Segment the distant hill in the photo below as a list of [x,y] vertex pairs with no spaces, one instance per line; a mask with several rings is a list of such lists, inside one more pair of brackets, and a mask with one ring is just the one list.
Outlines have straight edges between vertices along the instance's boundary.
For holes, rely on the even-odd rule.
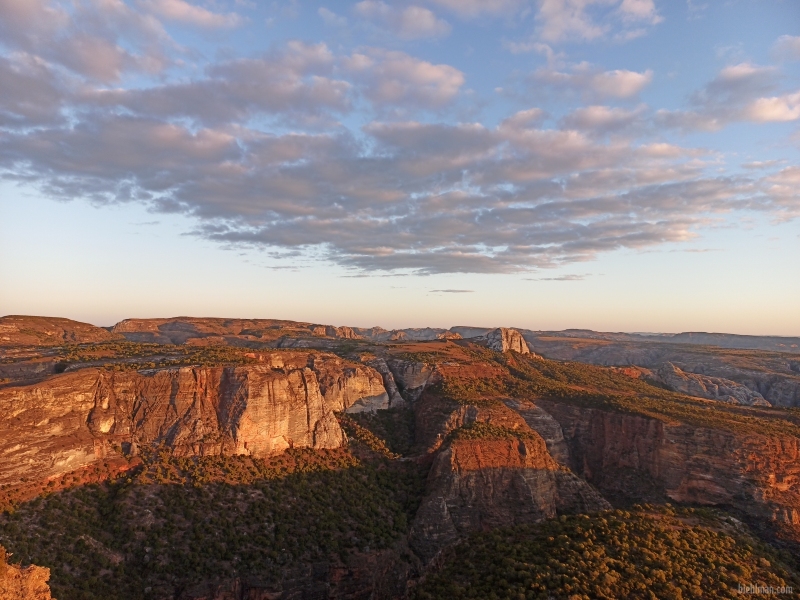
[[0,318],[0,346],[25,346],[30,345],[47,346],[62,345],[68,343],[93,343],[118,340],[124,339],[120,335],[90,324],[63,318],[34,316],[11,315]]

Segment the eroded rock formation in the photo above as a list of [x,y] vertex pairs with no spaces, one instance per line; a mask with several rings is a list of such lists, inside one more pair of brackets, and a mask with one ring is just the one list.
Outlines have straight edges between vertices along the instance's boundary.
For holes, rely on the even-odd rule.
[[369,366],[348,362],[332,355],[291,352],[276,352],[259,356],[264,364],[230,367],[182,367],[139,372],[116,372],[99,369],[86,369],[57,376],[35,385],[0,389],[0,452],[5,457],[0,466],[0,482],[14,482],[34,472],[38,477],[53,477],[83,467],[114,453],[116,446],[130,451],[143,444],[165,444],[178,454],[247,454],[259,457],[277,453],[289,447],[334,448],[343,444],[343,434],[333,414],[337,410],[369,410],[389,404],[381,375]]
[[656,379],[674,391],[698,397],[751,406],[772,406],[760,393],[751,390],[747,387],[730,380],[718,377],[712,377],[686,372],[667,361],[654,374]]
[[800,440],[789,436],[740,433],[666,422],[644,416],[610,412],[550,402],[539,402],[560,424],[569,449],[571,468],[599,488],[602,493],[637,501],[666,498],[679,502],[712,505],[731,506],[755,520],[770,522],[789,537],[800,541]]

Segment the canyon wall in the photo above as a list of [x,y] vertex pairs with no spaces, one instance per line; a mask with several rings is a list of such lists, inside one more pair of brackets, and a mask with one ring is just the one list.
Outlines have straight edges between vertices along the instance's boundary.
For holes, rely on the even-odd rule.
[[339,410],[373,410],[389,402],[380,373],[366,365],[348,363],[332,355],[291,352],[277,352],[261,356],[264,364],[229,367],[185,367],[136,372],[118,372],[90,368],[59,375],[31,386],[9,387],[0,390],[0,452],[5,457],[0,466],[0,483],[14,483],[28,476],[52,478],[95,462],[115,453],[117,447],[133,453],[141,445],[164,444],[177,454],[245,454],[263,456],[278,453],[290,447],[335,448],[343,444],[343,434],[333,413]]
[[653,418],[540,401],[540,405],[560,423],[569,451],[569,465],[608,497],[637,501],[671,499],[678,502],[731,507],[758,522],[766,522],[793,540],[800,541],[800,440],[792,436],[748,434],[661,421]]

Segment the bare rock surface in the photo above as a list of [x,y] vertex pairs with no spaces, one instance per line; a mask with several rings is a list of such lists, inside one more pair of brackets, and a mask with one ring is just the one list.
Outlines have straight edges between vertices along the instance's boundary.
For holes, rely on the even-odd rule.
[[487,347],[498,352],[503,352],[514,351],[523,354],[529,354],[530,350],[527,343],[522,336],[520,332],[514,329],[500,327],[493,330],[482,337],[473,339],[483,341]]
[[89,324],[63,318],[13,315],[0,317],[0,347],[7,346],[26,346],[30,345],[47,346],[113,341],[123,339],[121,335],[110,332],[105,329]]
[[395,380],[394,376],[385,359],[380,358],[367,359],[366,364],[376,370],[382,377],[384,387],[389,398],[389,408],[406,405],[406,401],[401,394]]
[[537,522],[556,516],[562,510],[589,512],[610,508],[609,504],[585,482],[573,474],[561,469],[547,451],[545,443],[540,436],[533,434],[527,438],[456,440],[437,454],[428,479],[428,490],[412,525],[411,544],[425,562],[432,560],[441,549],[451,545],[469,533],[517,524]]
[[545,442],[549,453],[560,465],[569,466],[569,450],[565,440],[561,426],[554,418],[541,407],[527,400],[510,399],[505,401],[506,405],[521,415],[527,425],[541,436]]
[[560,424],[569,448],[571,468],[599,489],[604,495],[643,501],[665,499],[694,504],[729,506],[747,515],[755,522],[769,523],[795,541],[800,540],[800,440],[791,436],[745,434],[667,422],[644,416],[611,412],[550,402],[539,401]]
[[408,401],[412,402],[417,400],[434,375],[435,367],[427,363],[397,359],[388,359],[386,363],[400,391]]
[[671,390],[693,396],[749,406],[772,406],[760,393],[751,390],[747,387],[730,380],[718,377],[712,377],[686,372],[669,362],[665,362],[655,373],[656,378]]
[[33,385],[0,389],[0,452],[5,458],[0,464],[0,483],[12,483],[32,474],[49,479],[82,467],[115,453],[114,447],[135,448],[143,444],[165,444],[178,454],[245,454],[264,457],[292,447],[333,448],[343,445],[343,434],[333,413],[337,410],[371,410],[389,404],[381,375],[369,366],[347,362],[333,355],[312,355],[300,352],[275,352],[260,356],[264,364],[229,367],[181,367],[138,372],[116,372],[90,368],[60,375]]
[[[759,395],[773,406],[791,407],[800,405],[800,369],[795,355],[751,350],[731,350],[723,348],[711,348],[694,345],[651,342],[637,342],[590,338],[545,336],[525,333],[526,338],[533,351],[551,359],[580,362],[605,366],[625,367],[636,366],[657,371],[668,362],[688,376],[695,375],[724,379],[742,386]],[[698,384],[697,389],[702,392],[703,386]],[[722,386],[732,388],[730,382]],[[737,394],[727,394],[736,399]],[[752,395],[753,401],[757,400],[757,396]]]

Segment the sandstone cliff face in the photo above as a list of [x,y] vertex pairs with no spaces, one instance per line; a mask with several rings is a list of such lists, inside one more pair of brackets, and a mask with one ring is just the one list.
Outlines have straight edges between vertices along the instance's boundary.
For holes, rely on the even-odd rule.
[[383,385],[389,397],[389,408],[406,405],[407,403],[401,394],[397,385],[393,374],[385,360],[381,358],[376,358],[365,361],[367,364],[381,375],[383,381]]
[[772,406],[760,393],[751,390],[745,386],[724,378],[712,377],[691,373],[687,373],[669,362],[665,362],[655,373],[656,378],[671,390],[693,396],[722,401],[734,404],[739,404],[753,406]]
[[352,365],[337,357],[328,355],[323,357],[312,359],[312,368],[317,375],[321,392],[328,406],[337,411],[358,412],[372,412],[376,410],[389,408],[389,396],[385,388],[381,374],[370,366]]
[[122,339],[122,336],[93,325],[62,318],[11,315],[0,318],[0,346],[23,346],[28,345],[49,346],[67,344],[87,343],[111,341]]
[[800,541],[800,440],[786,436],[747,435],[680,424],[670,424],[648,417],[603,411],[547,402],[539,402],[561,424],[570,455],[570,466],[605,493],[638,500],[665,496],[679,502],[731,506],[757,520],[768,521],[789,537]]
[[426,363],[394,359],[390,359],[385,362],[393,375],[394,379],[405,398],[412,402],[418,399],[424,389],[432,380],[434,375],[435,367]]
[[609,504],[593,489],[573,474],[560,468],[547,451],[544,440],[534,434],[528,439],[455,440],[437,454],[429,476],[427,493],[414,520],[411,532],[411,545],[425,562],[429,562],[444,548],[453,544],[469,533],[516,524],[535,522],[554,517],[562,510],[588,512],[610,508]]
[[545,442],[549,453],[559,465],[570,466],[569,449],[565,440],[561,426],[554,418],[541,407],[528,400],[510,399],[505,401],[506,405],[518,413],[529,427],[540,435]]
[[389,402],[379,373],[367,366],[347,364],[332,355],[318,355],[310,360],[307,353],[276,352],[263,357],[265,364],[233,367],[187,367],[138,372],[113,372],[96,369],[86,369],[57,376],[35,385],[0,389],[0,452],[5,458],[0,465],[0,482],[15,482],[26,476],[53,477],[83,467],[114,453],[114,444],[130,451],[143,444],[165,444],[178,454],[245,454],[264,457],[292,447],[335,448],[343,444],[343,434],[332,412],[356,406],[359,411]]

